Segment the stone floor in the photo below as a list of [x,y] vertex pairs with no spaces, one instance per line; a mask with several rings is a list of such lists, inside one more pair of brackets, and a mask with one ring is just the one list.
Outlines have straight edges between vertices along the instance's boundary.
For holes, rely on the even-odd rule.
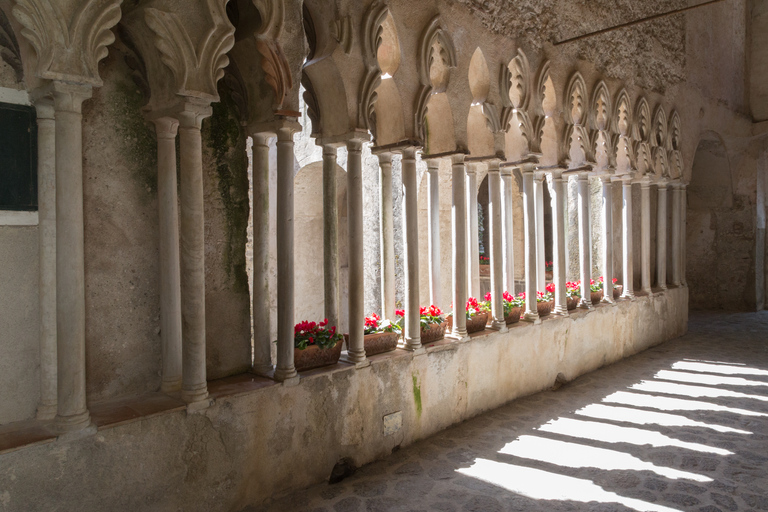
[[556,390],[543,392],[517,401],[456,426],[430,438],[400,450],[384,460],[363,467],[340,483],[319,485],[247,511],[310,511],[314,512],[399,511],[631,511],[729,511],[768,510],[768,311],[755,314],[692,314],[688,335],[582,377]]

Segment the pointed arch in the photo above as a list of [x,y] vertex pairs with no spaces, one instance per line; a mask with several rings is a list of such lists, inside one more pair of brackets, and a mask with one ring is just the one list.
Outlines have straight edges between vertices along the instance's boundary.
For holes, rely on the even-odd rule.
[[472,95],[474,104],[481,104],[487,100],[490,89],[490,72],[484,55],[481,48],[477,47],[470,60],[468,72],[468,80],[470,91]]
[[634,155],[631,135],[632,131],[632,113],[630,97],[625,89],[621,89],[617,96],[615,104],[615,109],[612,118],[611,128],[614,134],[614,142],[613,147],[615,158],[615,165],[616,173],[620,175],[630,173],[635,166]]
[[590,124],[592,129],[604,131],[608,130],[610,122],[610,115],[612,110],[611,101],[611,95],[605,82],[601,80],[596,85],[592,96],[590,112]]
[[[433,17],[422,34],[419,47],[419,71],[421,86],[417,96],[414,117],[414,132],[417,137],[426,143],[428,134],[427,127],[428,105],[431,101],[433,95],[444,93],[447,87],[451,69],[456,67],[457,60],[454,47],[450,38],[440,25],[438,16]],[[443,118],[445,109],[441,108],[440,111]],[[453,128],[453,119],[451,114],[450,119]],[[450,114],[450,108],[446,111]]]

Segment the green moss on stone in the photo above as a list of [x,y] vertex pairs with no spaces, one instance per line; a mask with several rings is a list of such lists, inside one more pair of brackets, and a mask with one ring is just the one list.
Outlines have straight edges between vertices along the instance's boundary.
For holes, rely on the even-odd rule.
[[416,406],[417,417],[421,418],[422,410],[422,402],[421,398],[420,387],[418,383],[418,379],[416,375],[412,375],[413,383],[413,390],[414,398]]
[[214,157],[216,176],[220,198],[225,212],[228,242],[224,249],[224,263],[227,274],[234,282],[234,292],[248,292],[248,282],[246,270],[245,248],[247,240],[247,227],[249,216],[248,183],[248,163],[246,151],[246,135],[240,123],[238,112],[228,92],[223,87],[220,91],[221,102],[212,104],[212,114],[208,122],[204,123],[203,136]]

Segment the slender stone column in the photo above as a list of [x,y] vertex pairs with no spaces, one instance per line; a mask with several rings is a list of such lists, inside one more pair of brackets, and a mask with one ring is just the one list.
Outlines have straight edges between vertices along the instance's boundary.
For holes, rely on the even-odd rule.
[[178,115],[179,123],[180,155],[180,181],[179,185],[180,207],[182,343],[182,399],[189,403],[201,402],[207,399],[206,360],[205,299],[205,269],[204,204],[201,126],[202,120],[211,114],[210,106],[187,102],[184,111]]
[[622,208],[623,248],[623,274],[624,280],[622,297],[629,299],[634,298],[634,281],[633,242],[632,215],[632,182],[630,177],[622,178],[623,204]]
[[54,82],[56,198],[56,256],[57,352],[57,406],[56,427],[62,431],[80,430],[90,425],[90,417],[86,404],[84,251],[83,192],[82,123],[82,102],[91,97],[92,87]]
[[382,153],[378,155],[380,167],[380,237],[382,314],[385,319],[395,320],[395,313],[396,289],[394,239],[392,174],[392,153]]
[[667,182],[660,182],[658,185],[657,208],[657,255],[656,259],[657,281],[657,286],[662,290],[667,290],[667,205],[668,201],[667,196]]
[[537,300],[537,252],[535,219],[536,213],[536,206],[534,196],[534,174],[531,167],[522,167],[524,212],[525,256],[525,282],[526,304],[523,320],[534,322],[540,321],[538,313]]
[[[337,151],[335,146],[329,145],[323,145],[323,217],[324,239],[324,312],[329,324],[333,326],[339,326],[339,276],[338,233],[337,229],[338,223],[336,172]],[[352,250],[350,246],[350,254],[355,254]]]
[[578,175],[578,209],[579,216],[578,220],[579,234],[579,253],[581,288],[581,300],[578,306],[585,309],[590,309],[593,307],[590,296],[591,292],[590,286],[591,276],[591,249],[590,226],[590,200],[589,177],[585,172]]
[[56,169],[54,105],[52,98],[40,98],[35,103],[37,114],[38,166],[37,170],[38,188],[38,218],[39,264],[40,272],[39,276],[40,366],[40,401],[37,411],[37,420],[49,420],[55,417],[57,410],[57,349],[56,324],[57,320],[56,299]]
[[466,201],[468,225],[468,243],[467,247],[468,251],[468,292],[470,296],[478,297],[480,293],[479,260],[479,241],[478,218],[477,181],[476,164],[470,164],[466,166],[466,191],[467,197]]
[[514,216],[512,184],[513,180],[511,169],[505,168],[500,171],[501,175],[502,189],[502,220],[503,242],[502,250],[503,256],[503,285],[505,290],[514,295],[515,291],[514,260],[514,237],[513,222]]
[[253,256],[252,292],[253,306],[252,316],[253,320],[254,349],[253,372],[265,376],[270,374],[273,369],[271,354],[270,296],[269,289],[269,194],[269,133],[255,133],[253,137],[253,174],[252,179],[253,187],[252,194]]
[[650,198],[650,183],[647,179],[641,182],[641,283],[642,291],[648,295],[652,294],[651,283],[651,243]]
[[418,226],[418,207],[417,198],[418,190],[416,160],[416,148],[408,148],[403,151],[402,164],[403,208],[403,219],[405,266],[405,318],[404,349],[418,351],[423,350],[420,337],[419,271]]
[[441,255],[440,232],[439,205],[439,166],[440,160],[436,159],[427,160],[428,168],[427,176],[428,184],[428,226],[429,270],[430,298],[431,304],[438,305],[442,304],[441,281]]
[[277,364],[274,376],[276,380],[294,382],[299,378],[294,365],[294,279],[295,275],[294,260],[294,147],[293,134],[296,130],[294,126],[288,125],[277,128],[277,175],[276,214],[277,252]]
[[363,257],[364,249],[362,165],[362,139],[349,139],[347,143],[348,156],[347,165],[348,230],[349,266],[349,292],[348,296],[349,330],[347,360],[361,367],[370,364],[366,357],[364,346],[364,261]]
[[180,268],[176,147],[176,139],[179,123],[176,119],[169,117],[154,119],[157,137],[158,179],[159,250],[160,256],[161,341],[163,357],[161,391],[168,393],[181,390],[182,381],[182,330]]
[[568,316],[567,304],[566,281],[566,252],[565,209],[567,197],[567,189],[566,191],[567,178],[563,178],[562,174],[558,173],[552,176],[553,241],[554,254],[553,269],[553,274],[555,286],[555,296],[554,300],[555,304],[554,313],[559,315]]
[[610,175],[601,176],[602,192],[602,216],[603,232],[602,236],[603,262],[602,266],[604,294],[602,302],[609,303],[613,303],[613,277],[614,273],[613,264],[613,215],[612,184]]
[[499,164],[499,160],[493,159],[488,162],[489,211],[491,273],[492,307],[492,328],[504,333],[508,330],[506,326],[503,303],[503,291],[504,293],[502,250],[502,227],[501,184]]
[[467,219],[465,214],[466,210],[466,175],[464,159],[464,155],[452,155],[452,162],[452,257],[453,279],[453,310],[462,314],[454,314],[452,335],[460,340],[467,339],[466,319],[464,309],[468,296],[467,281]]
[[681,229],[680,242],[680,281],[683,286],[687,286],[686,273],[686,267],[687,225],[687,184],[680,182],[680,205],[681,209],[680,214],[681,222],[680,231]]
[[538,291],[545,291],[546,285],[545,228],[544,230],[544,176],[541,172],[534,175],[535,222],[536,242],[536,252],[537,256],[536,265],[536,286]]
[[680,272],[681,254],[681,189],[679,183],[672,183],[672,238],[671,242],[672,248],[672,284],[678,287],[681,283]]

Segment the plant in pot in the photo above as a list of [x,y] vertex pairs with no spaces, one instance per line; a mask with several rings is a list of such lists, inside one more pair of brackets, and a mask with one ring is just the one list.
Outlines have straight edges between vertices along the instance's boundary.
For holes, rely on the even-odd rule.
[[580,282],[566,282],[566,287],[567,309],[572,310],[576,309],[581,298]]
[[326,319],[319,323],[303,321],[295,325],[294,332],[294,363],[297,371],[302,371],[337,363],[341,353],[343,337],[337,330],[335,326],[328,326],[328,320]]
[[[431,305],[428,307],[420,307],[420,336],[422,344],[431,343],[439,340],[444,337],[447,323],[439,307]],[[404,310],[396,310],[395,314],[398,319],[396,323],[402,333],[404,333]]]
[[[512,296],[509,292],[505,291],[502,299],[505,322],[507,325],[518,322],[520,318],[522,310],[521,305],[514,296]],[[488,292],[485,296],[484,308],[485,307],[487,311],[491,311],[492,294]]]
[[[465,308],[466,320],[466,327],[468,333],[478,332],[484,330],[488,321],[490,314],[490,302],[482,302],[471,296],[467,301]],[[449,329],[452,328],[453,322],[452,314],[448,318],[448,323]]]
[[485,277],[490,277],[490,258],[482,254],[479,257],[479,272],[480,276]]
[[545,279],[549,279],[549,280],[553,279],[553,268],[554,264],[553,261],[546,261],[545,264]]
[[[537,311],[539,316],[543,317],[551,314],[553,302],[552,293],[537,291]],[[526,296],[525,292],[521,292],[517,297],[524,310],[525,306]]]
[[387,319],[382,319],[376,313],[373,313],[365,318],[364,331],[364,347],[367,356],[375,355],[397,349],[397,343],[401,330],[400,326]]
[[[618,280],[617,278],[613,278],[612,281],[614,285],[613,290],[613,299],[617,299],[620,297],[623,290],[623,286],[616,284]],[[604,285],[603,276],[599,276],[599,285],[601,290],[604,290]]]
[[590,281],[590,300],[593,305],[598,304],[602,300],[603,296],[602,282],[596,282],[593,278]]

